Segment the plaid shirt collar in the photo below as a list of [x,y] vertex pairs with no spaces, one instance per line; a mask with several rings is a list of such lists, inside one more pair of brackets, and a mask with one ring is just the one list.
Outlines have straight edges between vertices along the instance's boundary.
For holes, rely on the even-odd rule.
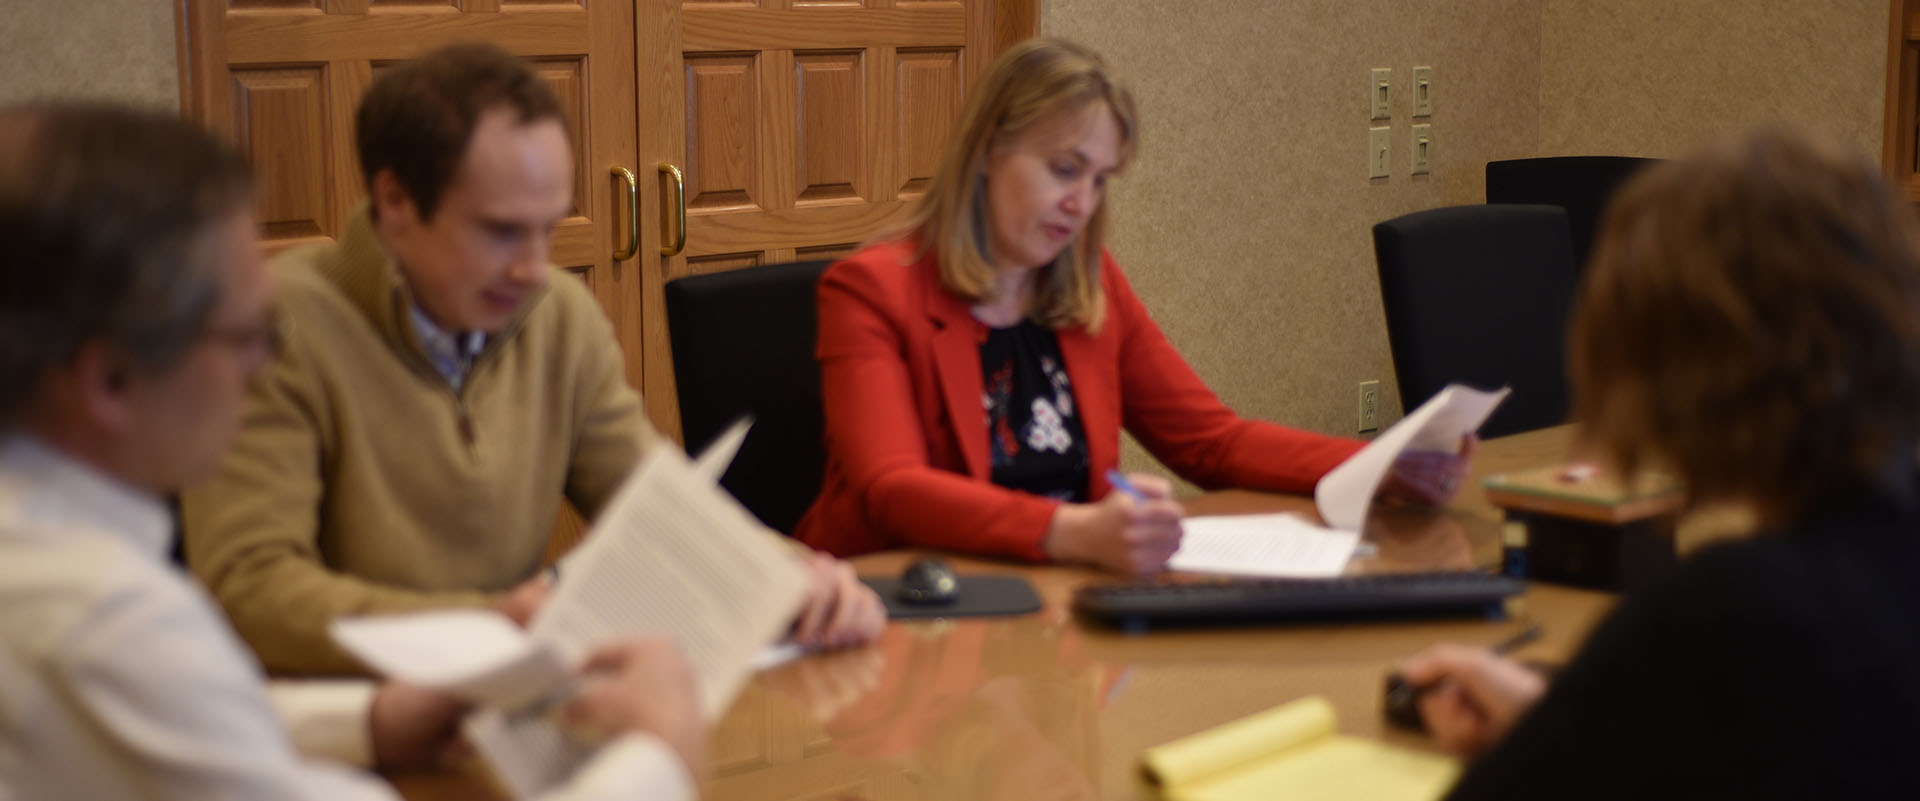
[[423,350],[435,368],[455,390],[460,389],[469,370],[486,343],[486,334],[476,331],[450,334],[434,323],[416,304],[411,308],[410,319]]

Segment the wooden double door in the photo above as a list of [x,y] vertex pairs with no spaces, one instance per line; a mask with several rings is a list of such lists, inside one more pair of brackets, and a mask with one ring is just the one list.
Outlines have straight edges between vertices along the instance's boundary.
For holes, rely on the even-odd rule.
[[[260,211],[270,248],[334,238],[364,195],[352,135],[358,100],[379,70],[447,42],[481,40],[529,59],[559,94],[571,119],[577,174],[572,212],[556,233],[551,258],[591,286],[624,347],[629,381],[642,392],[656,427],[676,438],[680,427],[662,301],[663,284],[680,276],[842,254],[901,213],[931,175],[969,87],[997,51],[1037,32],[1037,0],[178,0],[182,100],[189,117],[230,135],[251,157],[262,180]],[[637,178],[638,224],[631,224],[628,187],[613,167],[629,169]],[[677,245],[682,197],[685,211],[684,249]],[[667,168],[671,164],[685,178],[682,192]]]

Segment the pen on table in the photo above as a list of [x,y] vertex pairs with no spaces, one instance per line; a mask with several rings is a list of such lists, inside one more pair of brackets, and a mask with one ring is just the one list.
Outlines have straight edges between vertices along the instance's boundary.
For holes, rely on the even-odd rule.
[[[1417,731],[1425,732],[1425,724],[1420,715],[1418,701],[1421,695],[1437,686],[1438,682],[1416,685],[1408,682],[1396,671],[1388,675],[1386,694],[1383,705],[1384,716],[1392,723]],[[1536,641],[1542,634],[1541,624],[1534,623],[1496,643],[1488,649],[1496,655],[1503,655]]]
[[1126,494],[1135,500],[1140,501],[1148,500],[1146,494],[1132,483],[1117,468],[1110,468],[1105,475],[1107,479],[1114,488]]
[[1534,623],[1491,646],[1490,650],[1497,655],[1503,655],[1532,643],[1540,638],[1543,632],[1542,626],[1538,623]]

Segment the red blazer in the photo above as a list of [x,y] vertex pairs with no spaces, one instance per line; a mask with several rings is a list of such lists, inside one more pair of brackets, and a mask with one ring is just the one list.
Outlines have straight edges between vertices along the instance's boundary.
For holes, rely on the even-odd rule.
[[[844,557],[902,545],[1044,560],[1043,540],[1058,502],[991,484],[979,347],[989,330],[971,315],[969,302],[942,289],[932,255],[915,262],[909,241],[870,245],[828,269],[818,288],[819,325],[817,355],[821,368],[828,460],[822,492],[794,531],[808,545]],[[1133,292],[1109,253],[1099,266],[1108,312],[1097,333],[1081,328],[1058,330],[1058,342],[1084,431],[1089,461],[1088,498],[1101,498],[1110,490],[1104,474],[1118,462],[1122,424],[1155,456],[1187,480],[1208,488],[1231,486],[1308,493],[1320,477],[1363,444],[1241,418],[1221,403],[1170,345]]]

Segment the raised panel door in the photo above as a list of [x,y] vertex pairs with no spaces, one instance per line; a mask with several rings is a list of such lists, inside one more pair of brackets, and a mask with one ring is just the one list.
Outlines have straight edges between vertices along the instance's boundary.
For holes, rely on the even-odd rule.
[[[675,193],[660,170],[656,191],[644,193],[645,255],[659,262],[644,280],[649,367],[670,363],[661,288],[676,277],[843,255],[903,216],[931,178],[968,89],[995,52],[1034,32],[1033,0],[725,0],[640,0],[636,29],[642,161],[676,165],[684,177],[685,246],[677,253],[663,251],[676,224]],[[707,798],[770,801],[839,798],[896,801],[926,798],[930,793],[904,766],[886,770],[843,752],[803,711],[765,697],[757,686],[736,703],[715,733]],[[644,380],[651,415],[663,432],[680,431],[671,370],[649,369]]]
[[[685,248],[670,254],[655,245],[675,234],[677,194],[665,179],[643,198],[648,244],[642,253],[660,263],[645,279],[648,364],[668,363],[660,285],[679,276],[844,254],[890,224],[898,223],[930,178],[971,82],[1000,49],[1035,32],[1034,0],[639,0],[636,28],[642,160],[675,164],[684,176]],[[644,385],[652,417],[664,432],[679,432],[671,370],[649,370]]]

